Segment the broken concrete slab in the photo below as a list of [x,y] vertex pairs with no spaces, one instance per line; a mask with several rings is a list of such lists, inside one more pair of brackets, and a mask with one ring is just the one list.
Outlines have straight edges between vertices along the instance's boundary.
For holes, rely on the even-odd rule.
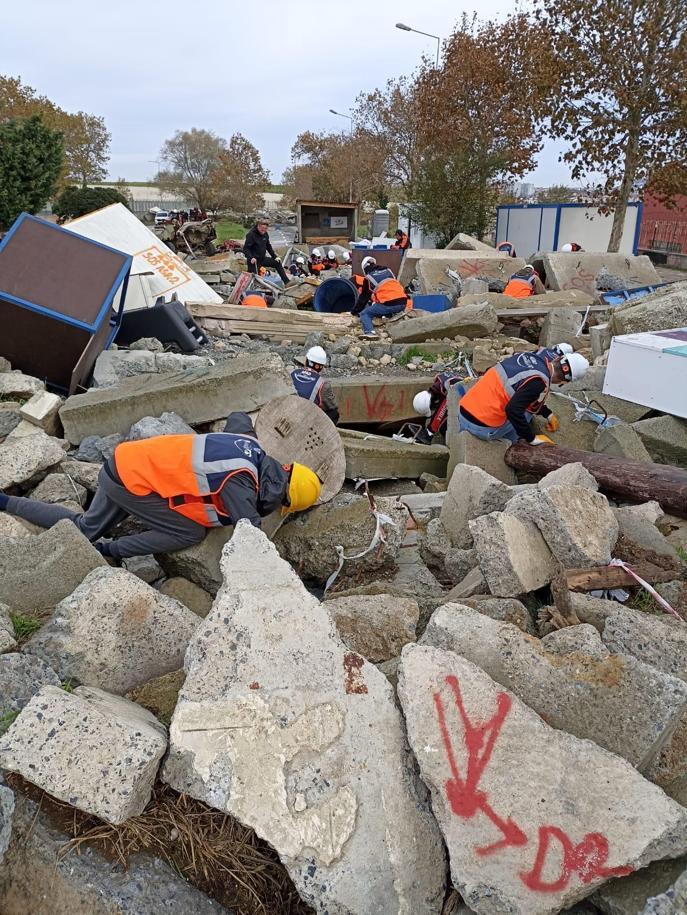
[[63,473],[49,473],[30,494],[29,499],[54,504],[62,504],[78,511],[85,505],[87,497],[87,490]]
[[495,248],[468,234],[459,232],[449,241],[444,250],[459,250],[476,251],[491,255],[496,253]]
[[437,913],[444,896],[445,865],[440,837],[407,753],[401,718],[385,675],[342,643],[325,608],[313,597],[262,533],[242,520],[221,559],[225,581],[214,608],[193,638],[186,656],[187,677],[170,727],[170,750],[162,775],[171,786],[229,813],[252,828],[275,848],[305,901],[320,911]]
[[32,536],[32,533],[28,526],[28,522],[23,522],[19,519],[3,512],[0,515],[0,539],[7,538],[24,538]]
[[51,618],[27,643],[25,650],[43,659],[64,679],[74,679],[89,686],[105,688],[114,693],[122,694],[153,678],[181,667],[188,643],[199,621],[197,615],[175,600],[160,593],[130,572],[107,566],[89,573],[71,595],[58,604]]
[[458,602],[464,599],[483,594],[488,591],[488,585],[480,567],[477,566],[469,572],[464,579],[444,595],[444,602]]
[[14,613],[28,612],[33,613],[52,608],[75,590],[92,570],[107,565],[105,560],[69,520],[63,520],[48,530],[28,538],[0,540],[0,601],[8,605]]
[[233,527],[211,528],[203,540],[188,548],[170,553],[159,554],[155,557],[168,576],[187,579],[210,594],[214,596],[223,582],[220,567],[220,559],[223,548],[233,535]]
[[21,418],[40,428],[51,436],[57,435],[61,428],[58,413],[63,401],[58,395],[44,391],[35,393],[21,408],[20,412]]
[[511,275],[521,269],[526,262],[521,258],[510,258],[497,251],[489,252],[448,251],[444,249],[410,249],[404,256],[398,279],[405,288],[417,275],[420,282],[420,291],[424,294],[444,291],[448,285],[453,290],[453,285],[446,273],[447,267],[459,274],[463,280],[482,277],[507,283]]
[[263,353],[259,355],[243,355],[211,366],[163,375],[140,376],[128,379],[115,388],[102,389],[70,397],[59,412],[67,439],[76,446],[88,435],[127,434],[132,425],[145,416],[159,416],[166,412],[175,412],[191,425],[225,418],[232,411],[253,412],[275,397],[292,392],[292,383],[281,359],[277,355]]
[[479,304],[452,308],[440,313],[410,318],[389,324],[388,331],[394,343],[417,343],[433,339],[451,338],[458,335],[470,338],[485,337],[495,332],[498,323],[495,311],[489,304]]
[[498,440],[488,441],[480,439],[465,430],[450,436],[448,441],[450,453],[447,474],[449,480],[459,464],[465,464],[478,467],[502,482],[511,485],[517,482],[515,471],[505,461],[505,454],[512,443]]
[[471,608],[499,622],[510,623],[525,633],[536,635],[531,614],[521,601],[513,598],[495,598],[487,596],[466,597],[460,602],[464,605]]
[[549,583],[556,573],[557,564],[535,523],[508,512],[492,512],[469,522],[481,571],[492,594],[501,597],[515,597],[537,589]]
[[405,377],[362,375],[331,379],[331,384],[338,403],[342,424],[373,424],[403,420],[418,419],[412,405],[414,396],[431,385],[434,376],[422,374],[409,378]]
[[687,326],[687,280],[661,288],[637,301],[631,301],[613,310],[610,326],[613,335],[658,331]]
[[132,351],[111,349],[102,352],[96,360],[93,372],[93,387],[104,388],[116,386],[125,379],[144,374],[161,374],[186,371],[211,365],[210,360],[206,357],[173,353],[160,353],[138,349]]
[[566,306],[551,309],[545,317],[539,337],[540,346],[549,347],[564,342],[571,344],[576,349],[580,349],[580,340],[579,333],[582,327],[583,321],[582,315]]
[[32,655],[16,652],[0,655],[0,714],[20,711],[35,694],[45,685],[60,686],[59,678],[52,668],[39,658]]
[[546,489],[552,486],[569,486],[569,485],[585,487],[593,491],[598,491],[598,484],[595,478],[582,463],[577,462],[564,465],[548,473],[541,479],[537,485],[539,489]]
[[[292,563],[303,576],[323,583],[338,568],[339,558],[337,547],[341,546],[345,556],[355,556],[367,550],[375,535],[377,521],[366,498],[342,494],[330,502],[293,517],[276,534],[274,541],[282,557]],[[345,563],[341,574],[343,579],[360,573],[392,568],[396,565],[406,525],[407,511],[402,504],[391,498],[376,499],[377,510],[389,516],[394,524],[387,527],[386,542],[378,549],[374,549],[358,559]]]
[[420,642],[457,653],[481,668],[493,679],[513,692],[551,726],[580,738],[587,739],[622,757],[643,772],[671,737],[687,707],[687,684],[633,658],[610,654],[593,626],[575,626],[550,634],[540,641],[522,632],[512,624],[499,622],[465,606],[451,604],[438,609],[433,615]]
[[594,296],[596,292],[595,283],[597,275],[602,268],[626,281],[628,288],[639,286],[659,284],[661,280],[651,260],[645,255],[635,256],[618,253],[594,252],[546,252],[536,254],[533,261],[537,267],[537,261],[541,262],[545,273],[547,287],[554,290],[580,289]]
[[440,514],[440,521],[454,547],[465,549],[472,546],[472,536],[468,525],[469,521],[484,514],[503,509],[513,494],[510,487],[480,467],[460,462],[453,470]]
[[98,478],[102,468],[100,463],[80,461],[81,460],[63,460],[59,466],[59,472],[62,473],[79,485],[82,486],[91,493],[94,493],[98,484]]
[[612,650],[618,653],[631,655],[671,675],[687,681],[687,627],[684,622],[665,615],[660,617],[617,606],[605,621],[602,637],[606,645]]
[[687,811],[638,774],[629,763],[590,742],[551,728],[531,709],[469,661],[453,652],[410,644],[404,648],[399,673],[399,695],[407,723],[409,741],[419,763],[421,775],[432,791],[432,807],[448,845],[453,883],[473,911],[483,913],[508,912],[514,915],[553,915],[582,898],[612,876],[621,876],[663,857],[683,855],[687,849]]
[[394,478],[417,479],[424,473],[430,473],[439,477],[445,477],[449,454],[447,447],[439,445],[420,445],[410,442],[400,442],[387,437],[346,430],[340,430],[344,448],[346,468],[345,473],[347,479],[372,479],[379,478],[390,479]]
[[165,729],[150,713],[126,699],[89,687],[78,687],[72,694],[49,684],[30,700],[0,741],[0,765],[9,771],[16,772],[54,797],[116,825],[142,812],[150,798],[158,767],[167,746]]
[[632,427],[639,435],[643,443],[654,461],[661,463],[674,464],[678,466],[687,467],[687,420],[681,419],[668,415],[664,415],[647,419],[642,419],[632,423]]
[[[651,897],[656,897],[668,892],[681,875],[687,871],[687,856],[671,860],[657,861],[637,872],[626,877],[609,881],[594,894],[594,901],[606,915],[648,915],[652,911],[658,915],[680,915],[679,909],[647,907]],[[683,898],[687,907],[687,892]],[[674,892],[670,905],[675,901]]]
[[364,595],[334,598],[325,602],[325,608],[332,616],[340,637],[349,648],[375,664],[399,656],[404,645],[416,640],[416,629],[419,617],[419,608],[417,602],[410,598],[403,598],[390,594]]
[[9,440],[0,445],[0,490],[5,489],[10,486],[28,481],[38,473],[56,465],[65,457],[64,449],[51,437],[36,428],[36,434],[29,437]]
[[0,399],[15,400],[29,400],[35,393],[45,391],[45,384],[37,378],[18,372],[4,372],[0,374]]
[[159,587],[161,593],[178,601],[191,610],[199,617],[205,618],[211,609],[213,601],[212,594],[185,578],[177,576],[168,579]]
[[[624,506],[612,509],[619,525],[619,534],[623,539],[625,547],[629,544],[642,550],[647,550],[658,555],[677,559],[677,553],[675,549],[662,534],[651,517],[651,508],[649,515],[643,510],[644,506]],[[655,506],[660,509],[657,503],[648,503],[649,506]]]
[[639,434],[633,427],[626,423],[622,422],[610,427],[598,426],[592,443],[594,451],[623,459],[651,463],[652,459]]
[[548,487],[520,492],[511,499],[505,510],[522,521],[533,523],[540,531],[546,544],[559,562],[566,568],[578,568],[609,564],[618,535],[618,523],[605,496],[585,486],[556,485]]
[[90,843],[81,843],[78,850],[68,850],[70,836],[55,826],[41,806],[23,795],[17,794],[12,824],[12,838],[4,865],[0,870],[0,907],[8,915],[137,915],[231,915],[228,911],[190,884],[171,867],[159,859],[137,854],[128,857],[126,869],[101,856]]

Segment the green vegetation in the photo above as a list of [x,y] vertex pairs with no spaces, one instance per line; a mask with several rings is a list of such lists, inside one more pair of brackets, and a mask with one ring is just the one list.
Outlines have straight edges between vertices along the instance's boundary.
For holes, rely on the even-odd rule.
[[26,640],[38,630],[41,628],[42,622],[36,618],[20,614],[10,613],[10,617],[12,622],[17,641],[21,643]]
[[239,224],[229,220],[220,220],[215,223],[215,227],[217,234],[217,242],[220,243],[228,239],[234,239],[242,241],[245,237],[247,231],[245,227]]
[[0,714],[0,736],[5,733],[14,722],[19,714],[19,710],[8,710]]
[[68,678],[60,684],[62,689],[66,692],[73,693],[75,688],[72,679]]
[[43,207],[53,193],[63,166],[64,146],[62,133],[47,127],[39,116],[0,121],[0,227],[9,228],[23,210],[33,215]]
[[59,195],[53,205],[53,212],[62,217],[76,218],[115,203],[121,203],[129,208],[129,201],[114,188],[100,187],[96,188],[69,186]]
[[399,365],[408,365],[414,358],[420,358],[424,361],[432,363],[440,361],[446,361],[455,355],[449,351],[442,353],[431,353],[425,350],[420,346],[410,346],[397,361]]
[[677,554],[683,562],[687,562],[687,550],[681,546],[677,546],[676,549]]

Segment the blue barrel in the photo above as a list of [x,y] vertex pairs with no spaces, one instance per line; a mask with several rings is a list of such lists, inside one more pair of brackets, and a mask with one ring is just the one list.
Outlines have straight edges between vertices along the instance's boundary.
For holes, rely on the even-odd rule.
[[357,291],[353,282],[345,278],[336,276],[326,280],[317,288],[314,297],[314,311],[329,313],[338,313],[351,312],[357,300]]

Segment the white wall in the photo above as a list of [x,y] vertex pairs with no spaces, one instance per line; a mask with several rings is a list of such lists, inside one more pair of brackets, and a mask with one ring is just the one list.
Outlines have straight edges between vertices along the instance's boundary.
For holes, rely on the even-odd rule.
[[[518,255],[526,258],[538,251],[547,252],[561,249],[565,243],[577,242],[588,252],[607,252],[614,215],[601,215],[597,208],[563,206],[558,210],[554,207],[544,207],[534,204],[523,208],[516,207],[499,209],[497,217],[496,245],[507,240],[514,244]],[[639,216],[639,207],[633,206],[627,209],[620,249],[621,253],[632,254],[637,220]],[[557,246],[554,246],[556,215],[560,211],[560,221]]]

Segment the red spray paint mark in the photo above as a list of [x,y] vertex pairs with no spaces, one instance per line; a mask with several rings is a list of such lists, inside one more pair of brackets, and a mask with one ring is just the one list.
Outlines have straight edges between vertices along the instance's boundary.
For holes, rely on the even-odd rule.
[[[448,729],[443,701],[438,691],[433,694],[439,728],[451,774],[445,785],[447,799],[454,814],[464,819],[471,819],[482,812],[501,833],[502,838],[488,845],[475,848],[475,853],[480,856],[490,855],[507,847],[525,846],[530,842],[527,834],[511,819],[504,819],[491,806],[487,792],[479,789],[479,783],[488,767],[500,734],[512,705],[512,699],[505,693],[498,693],[496,701],[496,711],[490,719],[483,723],[473,722],[466,712],[458,680],[455,676],[447,676],[445,682],[452,692],[463,727],[463,744],[467,754],[466,772],[462,776],[455,757],[452,740]],[[633,871],[633,867],[606,868],[609,852],[608,840],[602,833],[587,833],[579,844],[575,844],[564,831],[553,825],[539,826],[537,850],[532,870],[518,874],[523,883],[533,892],[558,892],[565,888],[575,873],[583,883],[590,883],[596,879],[627,875]],[[552,839],[557,839],[562,849],[562,864],[556,880],[544,881],[542,877]]]
[[386,390],[386,385],[383,384],[376,393],[372,399],[366,384],[362,390],[365,402],[365,407],[367,419],[382,422],[392,416],[396,408],[393,402],[387,397]]
[[346,694],[368,694],[368,689],[361,671],[365,662],[363,657],[353,652],[349,652],[344,655],[343,661],[344,673],[344,683]]

